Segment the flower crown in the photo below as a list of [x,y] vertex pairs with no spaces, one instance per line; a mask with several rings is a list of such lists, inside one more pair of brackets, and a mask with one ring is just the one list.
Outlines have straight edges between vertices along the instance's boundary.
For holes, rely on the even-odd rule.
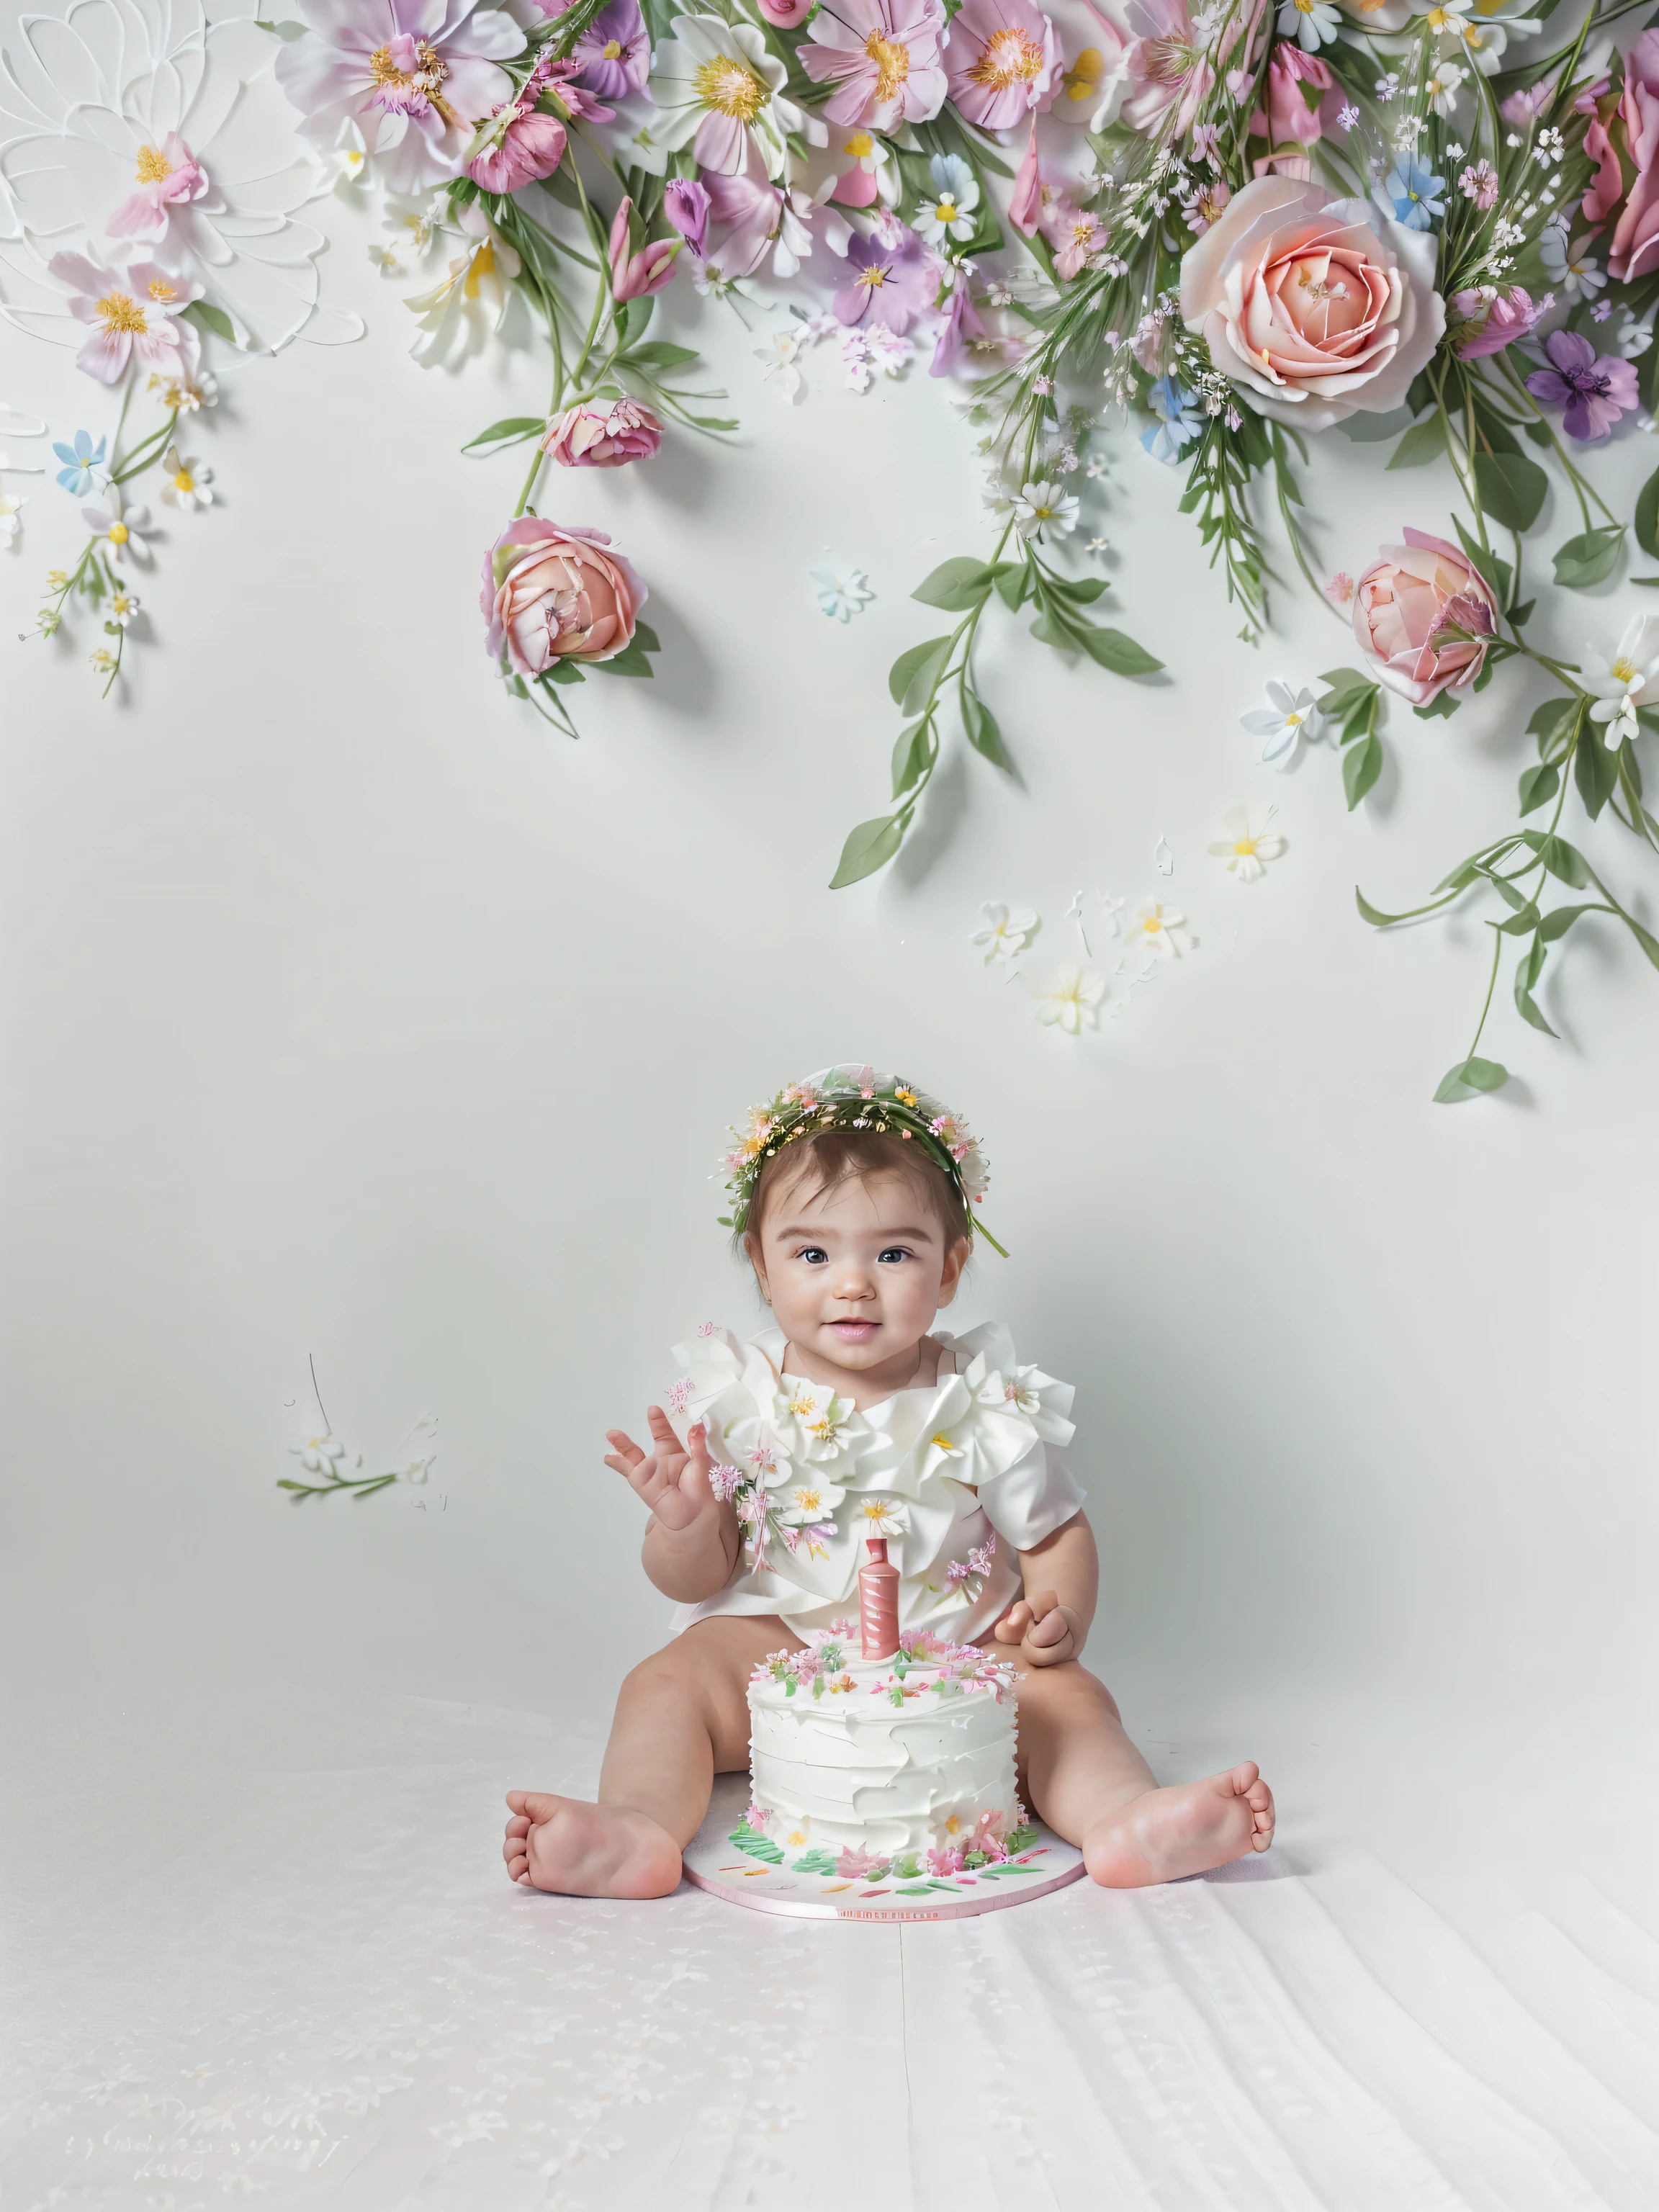
[[769,1102],[750,1110],[747,1133],[732,1129],[737,1142],[723,1158],[732,1211],[720,1222],[740,1235],[747,1225],[756,1186],[763,1166],[789,1143],[830,1130],[868,1132],[913,1141],[946,1176],[963,1200],[969,1225],[975,1234],[1004,1257],[1007,1253],[972,1212],[988,1186],[988,1170],[982,1152],[963,1120],[910,1084],[863,1064],[836,1065],[808,1079],[787,1085]]

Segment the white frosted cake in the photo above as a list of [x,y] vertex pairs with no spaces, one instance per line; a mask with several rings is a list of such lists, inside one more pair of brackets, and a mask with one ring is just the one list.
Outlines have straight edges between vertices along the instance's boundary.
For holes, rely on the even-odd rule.
[[891,1657],[869,1661],[856,1656],[849,1623],[816,1633],[804,1651],[775,1654],[757,1668],[750,1683],[752,1804],[732,1838],[753,1855],[809,1871],[849,1875],[954,1871],[1003,1858],[1027,1840],[1016,1791],[1016,1711],[1013,1669],[975,1647],[953,1645],[926,1632],[905,1636]]

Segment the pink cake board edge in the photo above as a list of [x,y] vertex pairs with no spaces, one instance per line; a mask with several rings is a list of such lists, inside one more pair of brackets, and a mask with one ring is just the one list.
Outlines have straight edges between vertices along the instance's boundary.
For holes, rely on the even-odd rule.
[[1036,1849],[1062,1863],[1014,1888],[988,1887],[972,1894],[951,1897],[939,1892],[937,1904],[917,1898],[844,1901],[839,1897],[810,1893],[823,1877],[801,1877],[804,1894],[773,1884],[773,1869],[761,1872],[732,1866],[737,1854],[728,1837],[749,1797],[746,1775],[717,1776],[708,1818],[684,1853],[684,1875],[694,1887],[746,1909],[794,1918],[899,1924],[957,1919],[1013,1906],[1051,1893],[1085,1876],[1082,1854],[1038,1822]]

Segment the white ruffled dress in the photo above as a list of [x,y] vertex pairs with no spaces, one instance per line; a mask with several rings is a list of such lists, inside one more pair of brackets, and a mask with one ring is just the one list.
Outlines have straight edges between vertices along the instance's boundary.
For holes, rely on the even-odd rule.
[[886,1536],[889,1560],[899,1569],[900,1625],[968,1642],[987,1633],[1023,1589],[1018,1559],[1081,1510],[1085,1496],[1058,1454],[1073,1436],[1072,1387],[1018,1361],[1007,1329],[988,1322],[959,1338],[935,1332],[943,1351],[938,1382],[902,1390],[860,1411],[821,1385],[783,1374],[784,1334],[772,1328],[746,1344],[710,1322],[675,1351],[683,1374],[665,1395],[670,1419],[683,1443],[691,1424],[706,1422],[719,1488],[732,1498],[746,1536],[733,1578],[714,1597],[678,1608],[675,1632],[712,1614],[778,1613],[799,1636],[858,1613],[857,1571],[868,1561],[865,1537]]

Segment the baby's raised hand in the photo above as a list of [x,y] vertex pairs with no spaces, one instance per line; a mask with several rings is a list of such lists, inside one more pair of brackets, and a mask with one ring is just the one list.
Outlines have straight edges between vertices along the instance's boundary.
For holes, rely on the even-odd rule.
[[1060,1605],[1052,1590],[1018,1600],[992,1632],[999,1643],[1019,1644],[1027,1664],[1036,1667],[1048,1666],[1076,1657],[1083,1642],[1080,1618],[1073,1608]]
[[708,1481],[711,1463],[706,1448],[707,1431],[702,1423],[694,1425],[688,1432],[689,1450],[681,1446],[661,1408],[653,1405],[647,1409],[653,1449],[647,1454],[622,1431],[606,1431],[612,1451],[605,1455],[605,1464],[623,1475],[662,1525],[672,1532],[686,1528],[714,1502]]

